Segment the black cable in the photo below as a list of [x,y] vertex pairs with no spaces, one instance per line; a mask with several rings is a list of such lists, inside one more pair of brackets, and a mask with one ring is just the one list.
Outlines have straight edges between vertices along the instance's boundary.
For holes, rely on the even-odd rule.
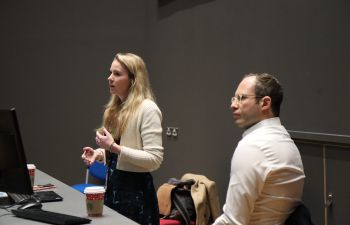
[[1,206],[0,205],[0,209],[3,209],[8,211],[8,208],[10,208],[16,205],[16,203],[13,204]]
[[9,215],[14,215],[11,213],[7,213],[0,215],[0,217],[1,217]]

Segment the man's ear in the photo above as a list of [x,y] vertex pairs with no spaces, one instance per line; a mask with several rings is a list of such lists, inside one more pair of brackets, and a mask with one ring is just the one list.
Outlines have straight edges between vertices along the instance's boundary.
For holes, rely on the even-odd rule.
[[262,110],[267,110],[271,108],[271,98],[268,96],[263,96],[265,97],[261,98],[260,103],[261,108],[262,106]]

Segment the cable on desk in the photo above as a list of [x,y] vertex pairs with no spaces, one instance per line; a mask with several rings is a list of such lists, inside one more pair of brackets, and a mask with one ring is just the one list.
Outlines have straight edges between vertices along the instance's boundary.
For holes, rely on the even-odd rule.
[[16,205],[16,203],[8,205],[4,205],[0,206],[0,209],[5,209],[3,210],[9,211],[8,208],[10,208]]
[[1,215],[0,216],[1,217],[9,215],[12,215],[12,213],[6,213]]

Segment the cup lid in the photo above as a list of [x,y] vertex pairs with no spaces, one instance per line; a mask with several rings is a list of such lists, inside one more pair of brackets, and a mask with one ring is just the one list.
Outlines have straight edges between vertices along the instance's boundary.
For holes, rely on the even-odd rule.
[[30,169],[35,169],[36,168],[35,164],[27,164],[27,168]]
[[84,193],[103,193],[105,192],[105,188],[102,186],[90,186],[92,187],[87,187],[84,189]]

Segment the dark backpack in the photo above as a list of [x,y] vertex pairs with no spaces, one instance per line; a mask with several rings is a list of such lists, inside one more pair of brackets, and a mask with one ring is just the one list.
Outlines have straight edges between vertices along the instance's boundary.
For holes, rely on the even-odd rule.
[[190,180],[182,181],[175,178],[170,178],[166,185],[172,185],[173,187],[171,190],[171,206],[169,215],[163,215],[165,219],[172,219],[181,221],[182,224],[186,225],[190,225],[190,221],[196,221],[196,212],[194,203],[191,194],[191,187],[195,182],[194,180]]

